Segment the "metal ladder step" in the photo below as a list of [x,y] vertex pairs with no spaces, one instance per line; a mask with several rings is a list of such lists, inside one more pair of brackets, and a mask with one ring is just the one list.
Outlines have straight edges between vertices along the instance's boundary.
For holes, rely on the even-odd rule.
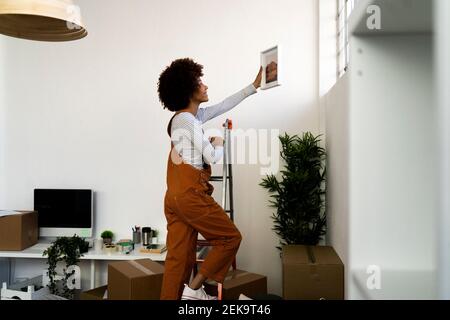
[[[223,179],[223,176],[211,176],[209,180],[210,181],[223,181],[224,177]],[[224,179],[226,179],[230,180],[230,176],[228,176]]]

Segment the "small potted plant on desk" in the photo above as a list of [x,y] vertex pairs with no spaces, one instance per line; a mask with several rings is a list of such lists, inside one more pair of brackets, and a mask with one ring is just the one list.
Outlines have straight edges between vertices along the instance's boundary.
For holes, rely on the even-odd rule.
[[108,230],[106,230],[102,232],[101,237],[102,238],[105,245],[110,245],[112,242],[113,236],[113,232]]

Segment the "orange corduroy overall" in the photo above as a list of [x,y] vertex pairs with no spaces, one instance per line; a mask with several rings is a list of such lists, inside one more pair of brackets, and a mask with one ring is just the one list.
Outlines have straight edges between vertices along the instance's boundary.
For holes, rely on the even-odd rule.
[[[180,299],[185,283],[189,283],[193,267],[196,262],[196,253],[198,233],[211,243],[212,249],[208,254],[199,271],[203,275],[218,282],[222,283],[236,255],[242,238],[241,234],[224,210],[214,199],[211,195],[214,189],[209,180],[211,173],[211,168],[208,164],[201,170],[182,162],[172,143],[167,166],[167,189],[164,200],[164,210],[167,222],[167,253],[161,295],[161,300],[175,300]],[[170,132],[171,121],[170,123],[168,132]],[[178,157],[178,161],[172,161]]]

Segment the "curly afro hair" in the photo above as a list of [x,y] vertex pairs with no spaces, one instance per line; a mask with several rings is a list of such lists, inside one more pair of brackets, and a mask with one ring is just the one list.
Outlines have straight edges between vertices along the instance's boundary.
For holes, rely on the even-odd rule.
[[174,61],[159,75],[158,88],[159,99],[164,107],[174,112],[186,108],[188,105],[192,96],[199,86],[199,80],[203,75],[203,71],[202,73],[203,66],[194,62],[191,58],[184,58],[182,59],[178,59]]

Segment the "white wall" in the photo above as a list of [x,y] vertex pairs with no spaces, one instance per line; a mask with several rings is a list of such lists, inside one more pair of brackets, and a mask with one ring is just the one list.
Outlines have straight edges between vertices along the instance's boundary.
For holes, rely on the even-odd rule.
[[326,197],[327,219],[327,231],[326,244],[332,246],[343,262],[345,267],[345,296],[348,297],[348,289],[350,285],[351,274],[349,265],[350,257],[349,247],[350,235],[349,225],[350,221],[349,177],[350,173],[349,160],[349,124],[349,82],[348,74],[337,80],[337,53],[336,22],[337,2],[333,0],[320,0],[319,5],[320,28],[319,35],[320,46],[319,51],[320,67],[319,71],[320,117],[320,131],[324,136],[324,143],[327,153],[327,192]]
[[322,100],[321,104],[324,106],[326,115],[327,178],[327,224],[328,228],[327,241],[335,250],[345,265],[345,288],[349,288],[350,270],[349,266],[350,258],[349,246],[350,236],[350,202],[349,191],[350,167],[349,163],[350,157],[350,147],[349,142],[350,126],[349,119],[348,74],[345,74]]
[[352,232],[351,236],[352,266],[366,269],[368,265],[379,265],[382,269],[419,270],[432,270],[435,266],[435,241],[434,236],[438,197],[438,187],[436,130],[437,122],[433,86],[432,41],[430,36],[399,36],[393,37],[354,38],[352,45],[352,63],[351,124],[351,179],[350,186],[352,219],[350,228]]
[[[132,225],[147,225],[164,230],[163,200],[165,189],[166,162],[169,148],[166,126],[171,114],[160,106],[156,90],[157,79],[163,68],[176,58],[190,56],[205,66],[205,81],[209,87],[210,103],[217,102],[252,82],[259,67],[259,52],[275,44],[283,45],[284,52],[285,77],[283,86],[251,97],[228,114],[208,123],[206,128],[219,126],[227,116],[233,119],[235,127],[242,129],[279,129],[293,134],[308,130],[318,134],[319,118],[317,104],[318,83],[317,60],[317,8],[314,0],[218,1],[202,0],[190,1],[160,0],[156,1],[130,0],[125,4],[118,0],[78,1],[90,35],[85,39],[68,43],[45,43],[6,38],[5,66],[2,70],[6,80],[6,133],[1,142],[5,147],[5,172],[0,177],[0,207],[14,209],[33,208],[33,188],[93,188],[96,192],[96,235],[107,227],[116,232],[118,238],[130,237]],[[268,275],[270,292],[281,294],[281,262],[275,247],[278,243],[272,228],[272,209],[268,207],[268,193],[257,184],[261,181],[258,165],[236,165],[234,170],[236,222],[244,237],[238,256],[238,266],[247,270]],[[32,270],[18,266],[17,277]],[[163,230],[161,241],[166,237]]]
[[438,282],[439,298],[447,300],[450,299],[450,253],[448,249],[450,246],[450,236],[447,229],[450,225],[450,200],[448,195],[450,187],[450,116],[449,106],[450,104],[450,93],[447,86],[450,82],[450,62],[448,58],[450,55],[450,42],[448,41],[450,34],[450,1],[440,0],[435,1],[435,27],[436,33],[435,40],[436,48],[435,55],[436,61],[435,65],[436,71],[436,82],[439,107],[438,111],[440,136],[439,138],[440,150],[440,165],[439,169],[441,174],[440,195],[439,211],[440,209],[438,240],[438,268],[439,272],[438,277]]
[[[0,71],[1,69],[0,78],[0,177],[4,177],[4,166],[5,162],[4,151],[5,122],[6,114],[5,95],[6,93],[4,68],[5,70],[5,63],[4,50],[5,52],[4,38],[0,36]],[[4,183],[4,179],[0,179],[0,190],[5,190]],[[0,203],[3,203],[3,199],[4,193],[0,191]]]
[[[325,96],[334,85],[337,79],[337,46],[336,23],[337,1],[333,0],[322,0],[317,2],[319,9],[319,74],[319,97],[320,101],[319,106],[319,124],[320,132],[326,137],[326,107]],[[324,143],[326,146],[326,138]]]
[[[4,121],[5,117],[4,110],[5,112],[4,97],[5,92],[4,85],[4,77],[2,72],[0,72],[0,176],[3,176],[4,173],[3,168],[3,163],[4,163],[3,159],[4,154],[3,149],[3,141],[2,137],[4,136]],[[9,274],[8,270],[9,266],[7,259],[0,259],[0,282],[7,281],[9,280]],[[0,70],[4,70],[4,63],[5,63],[3,55],[4,49],[3,38],[0,37]],[[0,180],[0,190],[3,190],[5,188]],[[2,203],[2,194],[0,191],[0,203]]]
[[320,75],[320,97],[324,96],[333,86],[336,82],[337,78],[337,37],[336,32],[337,28],[336,23],[337,1],[333,0],[319,0],[319,13],[320,25],[319,36],[320,46],[319,50],[320,68],[319,77]]

